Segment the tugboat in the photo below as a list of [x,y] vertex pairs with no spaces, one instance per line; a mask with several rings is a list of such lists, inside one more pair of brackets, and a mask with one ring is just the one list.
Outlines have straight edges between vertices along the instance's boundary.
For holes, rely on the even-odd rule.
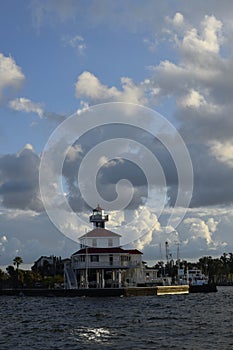
[[195,268],[187,270],[186,274],[184,274],[184,270],[180,269],[178,275],[179,273],[180,283],[183,284],[189,284],[189,293],[199,293],[203,292],[206,293],[213,292],[217,292],[216,284],[210,282],[208,277],[204,274],[203,274],[201,270],[195,267]]
[[213,292],[217,292],[216,284],[210,282],[208,277],[204,274],[203,274],[201,270],[196,268],[194,268],[189,270],[188,271],[189,291],[191,293],[206,292],[204,293]]

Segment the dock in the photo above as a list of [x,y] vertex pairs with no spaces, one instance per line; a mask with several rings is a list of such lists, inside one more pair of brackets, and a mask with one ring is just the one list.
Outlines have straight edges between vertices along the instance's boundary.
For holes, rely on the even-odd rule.
[[0,296],[19,296],[42,297],[120,297],[143,296],[156,296],[170,294],[189,294],[189,288],[188,284],[183,286],[166,286],[144,287],[135,287],[113,288],[102,288],[62,289],[4,289],[0,290]]

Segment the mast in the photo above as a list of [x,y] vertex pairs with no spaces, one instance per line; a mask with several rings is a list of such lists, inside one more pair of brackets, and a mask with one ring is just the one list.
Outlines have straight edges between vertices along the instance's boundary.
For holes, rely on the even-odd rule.
[[[177,258],[176,262],[177,274],[176,272],[177,283],[180,284],[180,278],[181,278],[183,277],[179,275],[181,275],[180,262],[181,264],[180,257],[180,243],[178,242],[176,243],[177,247]],[[184,273],[181,274],[184,275]]]
[[177,268],[180,269],[180,244],[178,241],[177,246]]
[[161,277],[165,276],[165,266],[163,260],[162,249],[162,245],[161,243],[159,244],[160,250],[160,259],[159,263],[161,270]]
[[88,275],[88,246],[89,245],[85,244],[85,288],[89,288]]
[[165,243],[166,256],[167,264],[168,266],[170,262],[170,259],[169,261],[170,258],[170,254],[171,256],[169,249],[169,245],[167,240]]
[[174,260],[173,262],[171,251],[170,253],[169,244],[167,240],[165,243],[166,252],[167,268],[167,273],[171,275],[172,276],[173,276],[174,264]]

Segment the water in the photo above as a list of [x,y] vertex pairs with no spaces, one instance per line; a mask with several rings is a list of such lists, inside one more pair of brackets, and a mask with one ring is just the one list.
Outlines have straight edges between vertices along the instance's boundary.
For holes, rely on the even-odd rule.
[[102,349],[131,349],[135,350],[152,349],[219,349],[228,349],[233,348],[233,287],[218,287],[218,293],[181,295],[119,298],[58,298],[52,297],[48,298],[20,297],[0,297],[1,320],[0,325],[0,350],[13,349],[66,349],[86,349],[90,350]]

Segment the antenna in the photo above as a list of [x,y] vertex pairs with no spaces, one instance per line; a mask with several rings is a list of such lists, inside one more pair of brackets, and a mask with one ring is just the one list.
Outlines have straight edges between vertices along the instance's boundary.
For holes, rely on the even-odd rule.
[[179,270],[180,268],[180,243],[178,242],[176,243],[177,247],[177,266]]
[[180,243],[179,242],[175,244],[177,244],[177,260],[180,261]]
[[160,248],[160,261],[164,260],[163,259],[162,252],[162,246],[160,242],[159,246]]
[[167,265],[169,262],[169,246],[168,241],[165,242],[166,255]]

